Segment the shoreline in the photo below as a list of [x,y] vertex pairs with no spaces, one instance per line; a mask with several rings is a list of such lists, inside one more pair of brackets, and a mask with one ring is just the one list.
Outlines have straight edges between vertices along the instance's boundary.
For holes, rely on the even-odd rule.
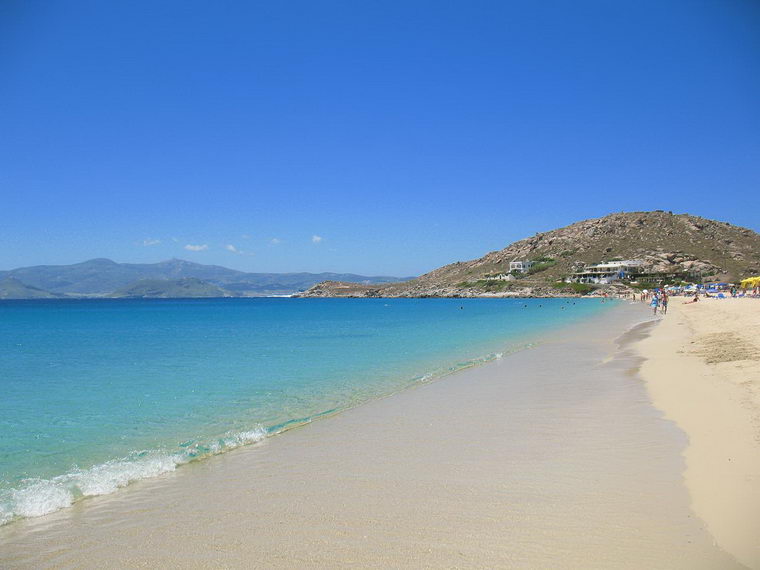
[[104,496],[39,519],[28,519],[0,529],[0,561],[10,568],[49,565],[244,567],[254,560],[263,567],[291,567],[296,563],[319,567],[411,565],[444,567],[547,566],[563,559],[565,567],[592,568],[659,566],[691,568],[734,567],[734,561],[717,548],[692,513],[681,481],[683,434],[655,411],[633,373],[641,358],[614,342],[645,315],[641,308],[621,304],[615,311],[573,327],[538,346],[357,407],[251,447],[242,448],[155,479],[142,481],[114,495]]
[[760,320],[760,302],[754,299],[706,299],[695,304],[685,305],[680,297],[671,301],[668,314],[652,331],[650,336],[637,344],[637,351],[645,359],[641,366],[641,375],[655,406],[660,409],[686,433],[689,442],[683,453],[685,461],[684,479],[695,513],[702,518],[719,545],[749,568],[760,568],[760,415],[760,356],[756,328]]
[[[173,300],[192,301],[256,299],[398,299],[510,299],[575,299],[602,298],[603,294],[584,294],[559,291],[555,294],[551,294],[542,287],[532,286],[524,289],[539,289],[540,293],[525,293],[521,291],[505,292],[480,292],[476,294],[468,294],[468,290],[463,290],[446,294],[435,295],[431,294],[409,295],[366,295],[362,294],[332,295],[306,295],[307,291],[303,291],[284,294],[241,295],[209,296],[165,296],[109,296],[105,294],[93,294],[87,295],[63,294],[59,297],[1,297],[0,302],[33,301],[50,302],[71,300],[76,301],[97,301],[101,300],[110,301],[168,301]],[[614,299],[617,292],[613,291],[607,298]],[[604,292],[603,288],[597,290]]]
[[[138,482],[163,476],[185,466],[201,461],[207,461],[238,448],[253,445],[319,420],[324,420],[377,400],[391,397],[422,385],[440,381],[447,377],[469,369],[486,365],[507,355],[531,348],[544,339],[575,325],[564,323],[558,331],[531,331],[520,337],[504,337],[497,349],[495,344],[472,358],[430,368],[423,374],[405,379],[382,391],[369,395],[338,408],[322,409],[304,417],[300,416],[270,425],[256,424],[237,431],[228,431],[197,443],[204,450],[197,453],[195,447],[188,449],[159,447],[130,452],[129,455],[113,457],[83,469],[78,468],[52,477],[36,479],[33,485],[10,490],[25,504],[19,515],[6,518],[0,517],[0,528],[31,518],[45,517],[78,504],[123,491]],[[89,489],[85,492],[70,492],[73,487]],[[596,314],[592,319],[603,318]]]

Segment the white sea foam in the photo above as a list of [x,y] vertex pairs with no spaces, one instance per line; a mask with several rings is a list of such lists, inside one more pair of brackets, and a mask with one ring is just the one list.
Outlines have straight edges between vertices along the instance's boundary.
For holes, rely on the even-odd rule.
[[72,473],[68,476],[74,487],[80,491],[82,496],[93,496],[110,494],[136,480],[155,477],[175,470],[177,465],[187,461],[182,455],[171,455],[156,453],[134,460],[117,460],[94,466],[90,469]]
[[32,480],[23,488],[11,490],[10,495],[13,509],[7,514],[11,516],[32,517],[40,516],[70,506],[74,499],[73,494],[56,480]]
[[209,448],[211,454],[217,454],[227,450],[260,441],[266,437],[267,432],[264,428],[259,426],[250,431],[231,433],[211,444]]
[[258,426],[251,430],[240,432],[229,432],[220,438],[204,445],[198,444],[180,452],[170,453],[159,451],[136,452],[125,458],[113,460],[85,469],[76,469],[66,474],[49,479],[27,479],[19,487],[0,492],[0,526],[17,518],[38,517],[68,507],[81,498],[109,494],[138,480],[156,477],[175,470],[179,465],[263,440],[269,434],[265,428]]

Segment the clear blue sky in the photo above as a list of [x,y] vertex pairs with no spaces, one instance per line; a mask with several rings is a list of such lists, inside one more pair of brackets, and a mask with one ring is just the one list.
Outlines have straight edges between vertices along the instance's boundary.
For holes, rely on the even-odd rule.
[[755,0],[531,1],[285,1],[141,1],[115,2],[7,0],[0,3],[0,267],[76,262],[97,256],[138,263],[177,257],[252,271],[350,271],[368,274],[414,275],[449,262],[474,258],[530,234],[616,211],[663,209],[721,219],[760,231],[760,3]]

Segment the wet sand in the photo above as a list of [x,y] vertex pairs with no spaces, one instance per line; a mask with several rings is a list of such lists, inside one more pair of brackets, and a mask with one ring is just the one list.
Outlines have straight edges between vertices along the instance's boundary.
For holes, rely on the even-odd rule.
[[623,305],[607,315],[559,333],[538,346],[299,428],[258,444],[188,466],[158,479],[142,481],[114,494],[80,502],[70,509],[37,519],[29,519],[0,528],[0,567],[97,567],[290,568],[298,566],[325,568],[740,568],[735,559],[719,547],[690,507],[690,497],[683,483],[685,434],[653,406],[637,371],[642,359],[632,350],[632,343],[648,334],[652,326],[645,323],[622,335],[648,316],[641,305]]
[[695,512],[702,518],[720,546],[750,568],[760,568],[760,339],[757,334],[760,323],[760,299],[705,299],[695,304],[684,304],[684,299],[674,298],[667,316],[637,348],[646,359],[641,370],[655,404],[687,434],[689,442],[684,454],[686,463],[685,480]]

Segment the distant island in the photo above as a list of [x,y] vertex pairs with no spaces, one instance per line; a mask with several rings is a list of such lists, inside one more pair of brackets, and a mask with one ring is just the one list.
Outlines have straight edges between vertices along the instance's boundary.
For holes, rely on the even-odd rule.
[[151,264],[119,263],[102,258],[69,265],[44,265],[0,271],[0,299],[110,298],[193,298],[216,297],[249,297],[294,294],[326,280],[375,285],[410,280],[409,276],[403,278],[388,276],[366,276],[355,274],[319,273],[248,273],[214,265],[205,265],[177,259]]
[[311,297],[544,297],[571,296],[607,292],[624,294],[634,288],[655,287],[674,283],[735,282],[742,278],[760,273],[760,234],[749,229],[701,217],[657,210],[645,212],[614,213],[604,217],[585,220],[562,228],[536,234],[474,260],[449,264],[409,281],[377,285],[332,281],[319,283],[298,296]]

